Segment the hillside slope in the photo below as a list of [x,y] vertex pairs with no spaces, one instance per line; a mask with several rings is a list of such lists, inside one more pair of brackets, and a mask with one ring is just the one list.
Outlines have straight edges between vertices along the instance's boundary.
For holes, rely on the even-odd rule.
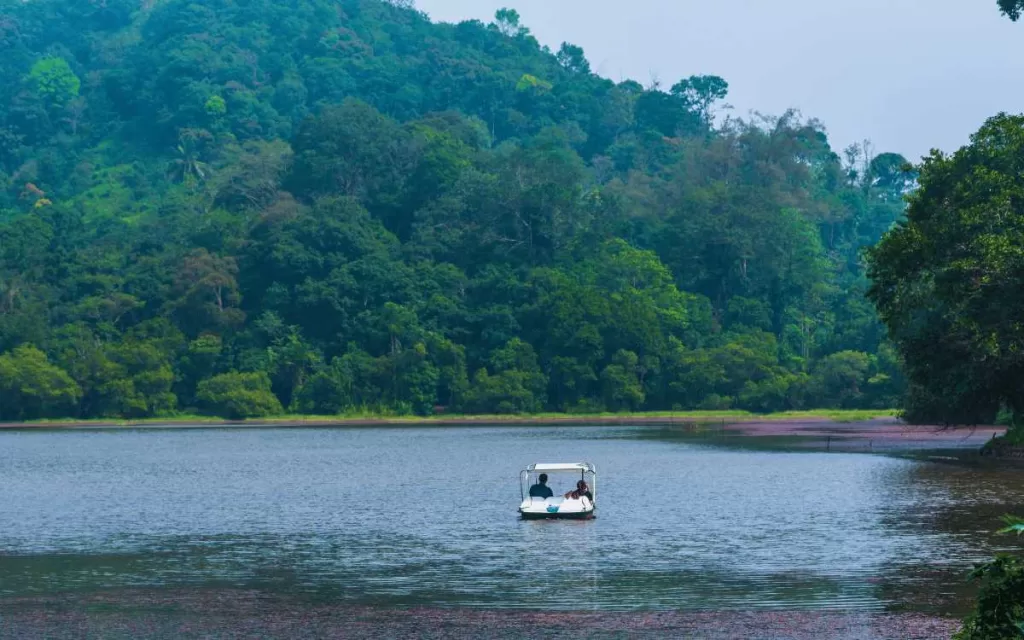
[[903,212],[901,197],[911,183],[900,156],[853,149],[839,158],[820,125],[792,114],[712,125],[728,85],[715,76],[693,76],[667,88],[609,81],[591,74],[582,50],[566,43],[555,53],[540,46],[512,11],[499,12],[494,23],[434,24],[415,10],[375,0],[93,2],[1,0],[0,5],[0,359],[0,420],[52,417],[142,417],[195,409],[232,418],[290,411],[324,414],[364,410],[428,413],[437,405],[468,412],[578,411],[732,407],[760,411],[813,407],[891,407],[903,387],[897,362],[869,302],[860,256]]

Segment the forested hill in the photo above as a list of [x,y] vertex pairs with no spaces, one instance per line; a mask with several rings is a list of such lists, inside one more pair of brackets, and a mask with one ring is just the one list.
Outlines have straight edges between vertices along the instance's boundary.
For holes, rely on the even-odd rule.
[[741,408],[760,411],[808,407],[894,406],[903,383],[866,291],[861,255],[903,212],[902,196],[912,182],[901,157],[860,148],[837,155],[820,125],[791,113],[743,120],[716,118],[728,91],[724,79],[700,75],[652,87],[596,77],[579,47],[542,48],[511,10],[499,12],[493,23],[436,24],[409,7],[372,0],[75,0],[0,0],[0,368],[0,418],[147,416],[196,411],[232,417],[292,412],[509,412]]

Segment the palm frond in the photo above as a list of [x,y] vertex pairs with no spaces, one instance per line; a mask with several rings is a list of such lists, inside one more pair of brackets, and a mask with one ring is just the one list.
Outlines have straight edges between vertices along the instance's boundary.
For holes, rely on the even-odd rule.
[[1019,536],[1024,534],[1024,518],[1010,515],[1004,515],[1001,519],[1006,526],[998,531],[999,534],[1006,534],[1015,533]]

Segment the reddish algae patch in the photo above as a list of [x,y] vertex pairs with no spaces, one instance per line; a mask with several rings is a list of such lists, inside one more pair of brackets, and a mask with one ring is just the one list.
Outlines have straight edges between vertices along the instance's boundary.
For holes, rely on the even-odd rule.
[[368,639],[410,637],[440,639],[487,638],[671,638],[782,640],[941,640],[950,638],[958,626],[957,621],[911,613],[795,611],[699,612],[654,611],[650,612],[552,612],[450,608],[399,609],[304,601],[246,591],[206,590],[169,592],[121,592],[83,597],[24,598],[0,600],[0,639],[43,637],[55,640],[75,638],[268,638],[291,639],[322,638]]

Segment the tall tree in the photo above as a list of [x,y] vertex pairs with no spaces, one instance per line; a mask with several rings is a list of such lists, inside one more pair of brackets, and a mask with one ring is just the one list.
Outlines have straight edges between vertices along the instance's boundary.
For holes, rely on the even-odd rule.
[[921,420],[976,423],[991,421],[1002,404],[1021,417],[1024,409],[1024,332],[1018,319],[1024,312],[1024,299],[1021,295],[1024,277],[1024,116],[994,116],[972,138],[970,144],[949,156],[934,151],[921,166],[920,189],[910,196],[907,218],[870,251],[872,286],[869,292],[904,359],[913,391],[908,416]]
[[563,42],[557,54],[557,60],[565,69],[573,73],[579,73],[586,74],[590,72],[590,65],[585,56],[584,51],[581,47],[571,44],[567,42]]
[[715,113],[714,106],[728,95],[728,84],[722,77],[703,75],[701,76],[693,76],[681,81],[672,87],[672,94],[682,98],[692,111],[694,111],[704,125],[709,128],[713,125]]

